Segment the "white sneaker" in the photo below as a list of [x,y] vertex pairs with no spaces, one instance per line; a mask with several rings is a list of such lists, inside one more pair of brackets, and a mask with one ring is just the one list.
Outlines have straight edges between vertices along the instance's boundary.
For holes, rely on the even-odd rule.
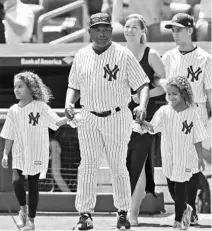
[[23,228],[22,231],[35,231],[35,227],[34,222],[33,222],[29,220],[28,223],[28,225]]
[[20,209],[18,216],[17,224],[19,227],[20,228],[24,227],[26,225],[27,217],[27,213],[25,213],[21,210]]
[[173,228],[175,229],[182,230],[186,230],[187,228],[186,229],[183,219],[181,222],[177,221],[174,222]]
[[182,220],[186,228],[188,228],[190,226],[191,220],[191,215],[193,210],[191,206],[188,204],[187,203],[187,207],[184,211],[183,215]]

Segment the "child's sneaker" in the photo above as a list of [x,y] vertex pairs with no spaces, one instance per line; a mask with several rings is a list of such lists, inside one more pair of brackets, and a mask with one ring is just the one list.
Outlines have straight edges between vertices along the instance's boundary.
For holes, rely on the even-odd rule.
[[117,228],[117,229],[122,230],[129,230],[131,227],[130,223],[127,217],[127,212],[125,211],[121,211],[119,212],[118,213]]
[[93,224],[93,220],[90,213],[81,213],[80,216],[79,221],[75,227],[74,226],[73,230],[89,230],[94,228]]
[[23,228],[22,231],[35,231],[35,226],[34,222],[33,222],[29,220],[28,223],[28,225]]
[[186,229],[183,219],[181,222],[177,221],[174,222],[173,228],[180,230],[186,230],[187,228]]
[[25,226],[26,225],[27,217],[27,213],[25,213],[21,210],[20,209],[18,216],[17,224],[19,228],[21,228]]
[[189,225],[193,226],[198,225],[198,215],[197,214],[192,212],[191,217],[191,224]]
[[191,220],[191,215],[193,210],[191,206],[188,204],[187,203],[187,207],[184,211],[183,215],[182,220],[185,225],[186,229],[187,228],[190,226]]

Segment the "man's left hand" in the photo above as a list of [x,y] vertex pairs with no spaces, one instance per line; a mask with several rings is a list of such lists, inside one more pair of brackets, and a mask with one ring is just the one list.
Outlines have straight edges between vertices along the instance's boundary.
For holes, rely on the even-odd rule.
[[137,122],[140,123],[146,118],[146,107],[140,105],[138,106],[135,108],[134,107],[133,113],[136,117]]

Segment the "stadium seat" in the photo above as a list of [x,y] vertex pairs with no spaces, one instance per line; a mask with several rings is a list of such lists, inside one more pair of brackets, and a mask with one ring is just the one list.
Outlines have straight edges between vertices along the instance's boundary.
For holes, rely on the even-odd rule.
[[202,1],[200,0],[186,0],[187,2],[187,4],[191,5],[193,7],[195,5],[200,3]]
[[207,20],[202,20],[202,22],[199,22],[196,29],[196,37],[197,41],[211,41],[211,35],[212,29],[211,31],[212,27],[211,22],[205,21]]
[[192,8],[190,4],[183,3],[179,3],[173,2],[170,4],[171,13],[172,11],[172,16],[173,16],[178,13],[184,13],[191,14],[191,12]]
[[[77,20],[76,24],[72,26],[68,29],[68,33],[75,31],[77,29],[81,28],[82,24],[82,10],[83,9],[79,8],[78,9],[71,11],[57,17],[51,19],[45,22],[45,24],[43,28],[44,36],[44,42],[49,42],[55,39],[57,39],[65,35],[66,33],[67,32],[63,32],[63,23],[65,22],[66,18],[76,18]],[[43,7],[43,12],[46,13],[68,4],[75,2],[77,0],[42,0],[41,4]]]
[[39,17],[43,12],[43,6],[34,4],[28,4],[28,5],[32,10],[34,14],[35,19],[33,31],[32,42],[36,42],[37,40],[37,33],[36,35],[37,27],[37,21]]
[[34,4],[39,5],[39,0],[22,0],[20,1],[26,4]]

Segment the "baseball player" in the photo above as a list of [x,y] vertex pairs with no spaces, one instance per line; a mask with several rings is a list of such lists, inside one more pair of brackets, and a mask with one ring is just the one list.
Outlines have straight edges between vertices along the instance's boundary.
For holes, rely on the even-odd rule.
[[188,228],[190,224],[190,218],[192,210],[192,207],[186,203],[186,185],[190,178],[199,171],[204,169],[204,164],[201,143],[203,140],[208,138],[208,134],[204,125],[198,114],[193,106],[193,95],[191,87],[186,77],[177,76],[169,79],[166,86],[166,96],[168,101],[168,105],[162,106],[155,114],[150,123],[144,122],[145,126],[149,127],[150,131],[154,133],[161,132],[161,146],[162,168],[163,173],[166,177],[170,194],[175,202],[175,221],[173,227],[182,230],[184,230]]
[[[193,18],[189,14],[179,13],[173,17],[171,22],[165,26],[167,29],[171,29],[173,37],[177,47],[165,53],[162,58],[165,66],[166,78],[170,78],[176,75],[185,76],[190,83],[194,94],[194,101],[196,109],[202,120],[205,126],[206,126],[208,119],[208,115],[206,107],[206,101],[208,100],[211,111],[211,92],[212,82],[211,78],[212,64],[212,59],[211,55],[199,47],[192,43],[192,37],[194,22]],[[192,206],[193,210],[191,220],[191,224],[198,224],[198,217],[196,213],[196,209],[195,204],[198,187],[199,178],[199,174],[203,173],[198,173],[193,175],[189,182],[188,187],[188,203]]]
[[[4,168],[8,168],[8,156],[12,147],[12,165],[13,173],[12,180],[15,194],[20,206],[20,209],[17,223],[20,228],[26,226],[27,216],[29,220],[29,225],[28,230],[35,230],[34,220],[38,203],[39,196],[38,187],[38,180],[44,178],[45,178],[48,166],[49,154],[49,138],[48,129],[49,127],[55,130],[61,125],[67,123],[67,118],[65,117],[61,118],[56,115],[46,103],[48,102],[51,97],[50,91],[48,89],[43,83],[41,79],[35,74],[30,72],[22,72],[14,76],[14,93],[19,102],[10,107],[3,127],[0,135],[5,139],[5,145],[3,153],[2,164]],[[29,194],[28,209],[26,203],[26,193],[24,187],[24,182],[25,176],[28,176],[28,190]]]
[[133,110],[139,122],[144,119],[149,90],[148,85],[149,80],[133,54],[125,47],[111,41],[112,35],[111,19],[109,15],[105,13],[98,13],[90,16],[90,25],[89,32],[92,43],[78,51],[74,59],[69,78],[69,82],[66,99],[66,108],[73,107],[74,103],[81,97],[81,103],[82,107],[81,116],[82,117],[78,126],[78,134],[80,146],[81,158],[81,162],[78,171],[78,186],[75,204],[80,214],[80,218],[75,228],[81,230],[93,229],[93,222],[91,214],[94,209],[96,201],[97,179],[97,172],[101,162],[102,155],[105,153],[111,172],[114,190],[114,204],[118,210],[117,228],[130,229],[130,224],[127,218],[127,212],[130,208],[131,194],[129,176],[126,166],[127,147],[132,130],[132,114],[128,107],[131,97],[131,88],[137,91],[140,97],[140,105]]

